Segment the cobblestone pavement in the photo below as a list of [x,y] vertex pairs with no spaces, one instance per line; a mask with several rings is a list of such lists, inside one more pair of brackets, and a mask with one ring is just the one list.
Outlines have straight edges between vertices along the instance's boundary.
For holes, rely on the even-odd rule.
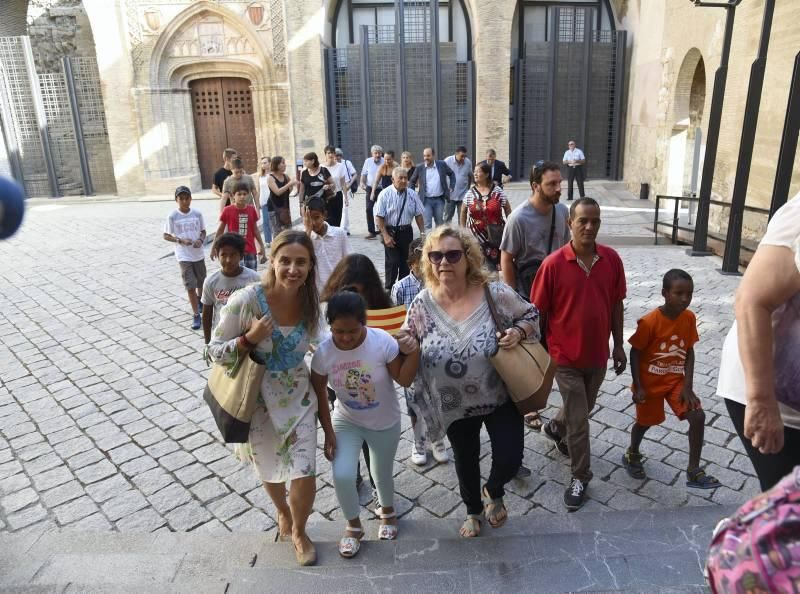
[[[269,530],[275,525],[273,511],[251,468],[239,464],[219,439],[201,395],[208,369],[201,359],[202,335],[189,329],[190,317],[170,245],[161,240],[162,222],[174,202],[125,202],[77,205],[36,201],[20,234],[0,247],[0,531],[45,530],[56,527],[127,531],[175,530],[238,531]],[[690,259],[681,248],[644,246],[652,213],[614,184],[588,183],[589,192],[607,206],[603,235],[619,248],[627,269],[626,336],[633,331],[637,317],[660,303],[660,277],[668,267],[682,266],[696,278],[694,305],[699,321],[695,386],[708,414],[704,460],[725,486],[712,492],[687,493],[682,472],[687,463],[685,428],[673,418],[648,433],[643,447],[649,479],[632,481],[619,465],[632,421],[628,373],[618,378],[609,373],[591,423],[594,478],[585,509],[604,510],[737,503],[758,491],[753,471],[714,392],[722,341],[732,319],[732,295],[739,279],[720,275],[718,258]],[[462,513],[453,464],[416,467],[409,460],[411,431],[404,416],[404,431],[395,466],[398,511],[413,518],[460,517]],[[532,478],[512,481],[506,501],[511,514],[565,513],[561,499],[569,474],[567,461],[540,434],[526,433],[525,464],[533,470]],[[318,491],[312,520],[340,519],[329,468],[320,451]],[[361,194],[352,210],[352,249],[369,254],[382,267],[382,245],[364,239],[363,198]],[[213,230],[214,202],[195,200]],[[514,204],[526,198],[524,185],[511,192]],[[490,461],[487,446],[481,466],[487,472]],[[369,485],[361,492],[364,505],[370,500]]]

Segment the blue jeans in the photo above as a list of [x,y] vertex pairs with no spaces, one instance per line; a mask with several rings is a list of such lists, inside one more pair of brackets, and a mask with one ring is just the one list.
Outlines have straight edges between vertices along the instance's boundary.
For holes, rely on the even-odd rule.
[[443,218],[444,204],[445,200],[443,196],[438,196],[436,197],[426,197],[424,200],[424,224],[426,232],[432,229],[432,222],[435,222],[435,226],[440,226],[443,222]]
[[265,244],[269,245],[272,240],[272,232],[271,225],[270,216],[267,205],[263,204],[261,207],[261,218],[264,238]]
[[458,225],[460,222],[460,210],[462,202],[461,200],[457,201],[449,199],[446,199],[444,207],[444,213],[443,215],[444,223],[450,224],[455,214],[456,220],[455,224]]
[[332,472],[335,490],[345,519],[352,520],[359,517],[360,511],[359,499],[356,487],[356,472],[362,444],[366,442],[369,448],[371,473],[374,478],[379,502],[382,507],[392,507],[394,494],[393,471],[393,464],[400,437],[401,429],[400,421],[388,429],[378,431],[362,427],[340,418],[334,417],[332,422],[336,437],[336,449],[332,466]]

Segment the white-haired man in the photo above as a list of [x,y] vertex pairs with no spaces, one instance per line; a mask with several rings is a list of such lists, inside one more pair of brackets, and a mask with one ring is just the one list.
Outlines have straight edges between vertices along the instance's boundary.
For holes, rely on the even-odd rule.
[[365,160],[364,164],[361,171],[361,187],[366,191],[366,212],[368,232],[366,239],[375,239],[378,235],[375,228],[374,211],[374,206],[375,202],[371,199],[373,186],[376,181],[378,171],[384,161],[382,147],[374,144],[371,148],[371,156]]

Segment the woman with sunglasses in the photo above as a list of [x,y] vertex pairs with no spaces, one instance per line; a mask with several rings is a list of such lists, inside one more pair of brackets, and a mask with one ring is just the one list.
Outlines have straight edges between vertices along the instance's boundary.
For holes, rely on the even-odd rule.
[[[463,229],[445,225],[435,228],[425,241],[422,257],[422,270],[425,286],[409,308],[404,331],[419,341],[421,354],[419,369],[414,385],[419,412],[427,425],[429,439],[438,440],[448,435],[453,451],[461,496],[467,509],[467,516],[460,530],[462,537],[474,537],[479,535],[484,517],[493,528],[505,523],[508,515],[503,501],[505,484],[514,477],[522,462],[523,450],[523,422],[489,358],[498,348],[511,348],[521,341],[539,341],[539,311],[502,282],[489,282],[489,274],[483,267],[481,249],[471,234]],[[492,465],[486,485],[480,485],[480,431],[484,424],[491,439]],[[487,301],[487,288],[506,329],[498,335]]]
[[476,165],[474,169],[474,183],[465,196],[464,201],[464,206],[461,210],[460,221],[462,227],[468,227],[480,244],[486,263],[490,270],[498,270],[500,263],[500,246],[507,216],[511,213],[511,207],[502,188],[494,183],[491,177],[491,167],[485,161]]

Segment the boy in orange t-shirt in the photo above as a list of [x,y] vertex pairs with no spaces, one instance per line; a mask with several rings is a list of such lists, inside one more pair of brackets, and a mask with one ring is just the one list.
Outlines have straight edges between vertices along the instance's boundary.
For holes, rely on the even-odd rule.
[[623,464],[631,477],[639,479],[646,478],[639,446],[649,427],[661,424],[665,419],[664,405],[665,401],[679,419],[689,421],[689,460],[686,485],[693,488],[712,489],[720,486],[720,482],[699,467],[704,435],[705,415],[698,399],[693,390],[694,352],[693,345],[699,340],[694,313],[687,309],[692,300],[693,280],[687,272],[673,268],[664,275],[662,289],[665,304],[639,319],[636,332],[628,339],[631,346],[630,358],[633,381],[633,401],[636,406],[636,420],[631,431],[631,445],[623,456]]

